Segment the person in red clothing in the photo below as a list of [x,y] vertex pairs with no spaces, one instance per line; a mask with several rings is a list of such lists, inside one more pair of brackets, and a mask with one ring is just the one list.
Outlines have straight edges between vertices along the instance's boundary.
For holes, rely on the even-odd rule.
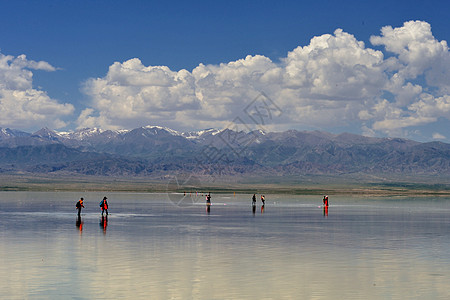
[[327,207],[329,206],[328,199],[328,195],[326,195],[325,197],[324,195],[323,201],[323,205]]
[[102,212],[102,217],[104,213],[106,210],[106,215],[108,215],[108,208],[107,197],[104,197],[100,204],[100,205]]

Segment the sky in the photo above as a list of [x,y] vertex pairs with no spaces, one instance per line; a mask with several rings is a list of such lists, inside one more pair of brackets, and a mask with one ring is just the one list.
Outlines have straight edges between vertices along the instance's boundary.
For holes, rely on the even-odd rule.
[[0,0],[0,127],[32,132],[44,127],[60,131],[71,131],[83,128],[130,129],[148,125],[159,125],[182,131],[232,127],[249,130],[258,128],[266,131],[303,130],[319,130],[338,134],[344,132],[381,137],[398,137],[424,141],[450,142],[450,54],[447,42],[450,38],[450,4],[446,1],[199,1],[6,1]]

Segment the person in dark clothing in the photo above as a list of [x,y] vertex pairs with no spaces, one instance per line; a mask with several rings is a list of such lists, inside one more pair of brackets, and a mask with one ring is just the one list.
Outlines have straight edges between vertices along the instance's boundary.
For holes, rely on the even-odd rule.
[[106,215],[108,215],[108,206],[107,197],[104,197],[102,201],[101,200],[100,205],[102,212],[102,217],[103,215],[106,210]]
[[83,202],[84,200],[84,198],[80,198],[76,204],[76,208],[78,211],[77,215],[78,215],[79,218],[81,214],[81,209],[84,208]]
[[211,196],[209,192],[208,195],[206,197],[206,211],[209,215],[210,212],[211,206]]
[[255,193],[252,197],[252,205],[256,205],[256,195]]
[[262,195],[261,196],[262,205],[265,205],[265,197],[266,196]]

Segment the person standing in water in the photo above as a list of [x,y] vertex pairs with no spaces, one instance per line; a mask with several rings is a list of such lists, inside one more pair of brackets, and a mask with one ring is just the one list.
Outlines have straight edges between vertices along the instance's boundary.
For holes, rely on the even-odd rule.
[[77,215],[78,215],[79,218],[81,214],[81,209],[84,208],[83,202],[84,200],[84,198],[80,198],[76,204],[76,208],[78,211]]
[[256,195],[255,193],[252,197],[252,205],[254,205],[255,207],[256,203]]
[[329,206],[328,199],[328,195],[327,195],[323,197],[323,205],[327,207]]
[[108,215],[108,208],[107,197],[104,197],[102,201],[101,200],[100,205],[102,212],[102,217],[103,215],[106,210],[106,215]]
[[206,211],[209,215],[210,212],[211,206],[211,196],[209,192],[206,196]]
[[265,205],[265,196],[263,195],[261,195],[261,199],[262,205]]
[[209,215],[210,212],[211,206],[211,196],[209,192],[207,195],[206,193],[206,211]]

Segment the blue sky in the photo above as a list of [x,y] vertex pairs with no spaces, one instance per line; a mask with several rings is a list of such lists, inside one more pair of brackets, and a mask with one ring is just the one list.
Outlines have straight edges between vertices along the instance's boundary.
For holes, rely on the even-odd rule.
[[194,130],[212,127],[224,128],[237,118],[254,125],[245,110],[262,93],[279,109],[277,114],[265,120],[264,130],[320,130],[338,133],[346,131],[365,135],[403,137],[426,141],[435,140],[450,142],[450,81],[449,77],[450,57],[446,43],[450,38],[449,3],[440,1],[180,1],[2,1],[0,15],[0,126],[32,131],[45,126],[60,130],[73,130],[84,127],[99,127],[105,129],[133,128],[148,125],[162,125],[178,130]]

